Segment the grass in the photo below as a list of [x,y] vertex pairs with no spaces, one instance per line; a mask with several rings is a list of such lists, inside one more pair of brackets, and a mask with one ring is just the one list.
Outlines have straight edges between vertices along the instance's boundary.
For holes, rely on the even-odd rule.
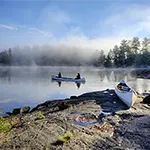
[[50,145],[46,145],[44,148],[44,150],[50,150]]
[[65,143],[72,139],[73,135],[73,134],[69,132],[65,134],[59,138],[59,141],[63,142],[64,143]]
[[13,126],[7,119],[0,117],[0,133],[3,132],[9,132],[12,128]]
[[11,122],[12,127],[14,127],[20,122],[19,118],[16,118],[12,120],[11,120],[10,124]]
[[73,110],[73,105],[70,104],[69,107],[70,110]]
[[19,118],[13,118],[9,119],[1,117],[0,118],[0,133],[5,132],[9,132],[14,126],[15,128],[15,124],[16,125],[20,122]]
[[44,119],[46,117],[44,115],[40,110],[37,116],[37,119]]

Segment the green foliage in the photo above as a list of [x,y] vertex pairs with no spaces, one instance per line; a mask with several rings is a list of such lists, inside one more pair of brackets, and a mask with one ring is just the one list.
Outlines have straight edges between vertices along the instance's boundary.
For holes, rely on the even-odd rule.
[[38,111],[37,119],[44,119],[45,117],[41,111],[39,113]]
[[140,46],[140,42],[138,37],[134,37],[132,40],[131,45],[131,49],[134,54],[137,54],[139,50]]
[[150,65],[150,39],[148,38],[144,38],[141,44],[140,41],[138,37],[135,37],[131,40],[122,40],[120,44],[120,46],[116,45],[114,46],[113,50],[110,50],[108,54],[104,54],[104,51],[102,50],[100,51],[100,55],[97,64],[93,64],[96,66],[113,67],[125,67],[134,66],[141,67],[139,66],[145,67]]
[[142,48],[141,52],[143,53],[144,52],[148,52],[150,49],[150,38],[144,38],[142,42]]
[[44,150],[50,150],[50,145],[46,145],[44,148]]
[[112,67],[112,61],[111,57],[110,52],[109,52],[105,59],[104,66],[110,68],[108,67]]
[[14,120],[10,122],[12,127],[15,127],[20,121],[16,119],[17,120]]
[[10,48],[7,52],[6,50],[1,52],[0,53],[0,64],[9,65],[11,65],[12,59],[12,57],[11,52],[12,52]]
[[105,62],[105,57],[106,57],[103,50],[101,50],[100,53],[100,55],[98,59],[99,66],[103,66]]
[[[84,65],[91,65],[91,64],[97,67],[118,67],[126,67],[135,66],[140,67],[144,66],[145,67],[150,65],[150,38],[144,38],[141,43],[139,37],[134,37],[130,40],[127,40],[123,39],[119,45],[115,45],[112,50],[110,50],[108,54],[104,53],[104,50],[99,50],[101,51],[96,50],[95,52],[91,57],[88,62],[83,62],[82,58],[81,60],[79,54],[75,52],[71,54],[68,58],[62,55],[56,55],[55,57],[50,55],[46,55],[45,53],[38,54],[33,57],[30,53],[26,58],[23,53],[19,52],[12,54],[12,50],[11,49],[0,51],[0,65],[9,65],[13,64],[24,65],[30,65],[34,63],[37,65],[45,66],[50,65],[73,65],[77,66]],[[25,49],[30,49],[30,47],[25,47],[23,51],[27,50]]]
[[113,51],[114,54],[113,55],[114,57],[113,58],[114,66],[117,67],[121,67],[119,66],[120,64],[119,65],[120,57],[120,53],[121,55],[119,47],[116,45],[115,44]]
[[64,143],[65,143],[72,139],[73,135],[71,132],[69,132],[65,134],[59,138],[60,141]]
[[73,110],[73,105],[70,104],[69,106],[69,110]]
[[0,133],[3,132],[9,132],[13,126],[12,125],[7,119],[0,117]]

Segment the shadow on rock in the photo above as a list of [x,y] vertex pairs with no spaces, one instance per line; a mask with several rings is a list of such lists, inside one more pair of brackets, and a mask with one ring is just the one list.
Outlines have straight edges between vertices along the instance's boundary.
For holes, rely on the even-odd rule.
[[149,128],[150,126],[150,122],[149,118],[150,116],[134,115],[132,116],[137,118],[135,123],[135,120],[130,120],[130,125],[127,121],[125,124],[125,122],[117,129],[116,129],[115,133],[116,137],[117,137],[116,141],[118,141],[117,139],[122,139],[121,142],[121,146],[124,148],[132,149],[134,146],[134,149],[139,149],[146,150],[150,149],[150,139],[148,137],[150,136],[150,132]]
[[143,103],[148,104],[150,104],[150,95],[146,96],[143,100]]
[[79,97],[79,98],[90,99],[94,99],[96,102],[96,104],[100,105],[102,112],[110,112],[114,113],[122,110],[128,110],[129,108],[119,99],[114,90],[112,90],[106,89],[108,90],[93,92],[87,93],[80,96]]
[[119,149],[117,142],[115,140],[108,138],[107,137],[105,141],[103,140],[99,140],[93,145],[93,149],[91,150],[115,150],[113,149],[118,150],[124,150],[120,148]]
[[62,141],[58,140],[57,141],[52,143],[51,145],[54,146],[62,146],[64,143]]

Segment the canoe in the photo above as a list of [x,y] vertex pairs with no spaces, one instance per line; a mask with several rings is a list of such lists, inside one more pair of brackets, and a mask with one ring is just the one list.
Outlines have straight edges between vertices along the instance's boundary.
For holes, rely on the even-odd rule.
[[[126,84],[125,81],[122,80],[116,87],[115,90],[115,92],[117,95],[129,108],[132,107],[132,106],[135,102],[137,98],[137,93]],[[121,84],[120,88],[118,85],[120,85]]]
[[75,79],[76,78],[63,77],[59,78],[56,76],[52,76],[52,80],[62,82],[60,81],[73,82],[85,82],[85,78]]

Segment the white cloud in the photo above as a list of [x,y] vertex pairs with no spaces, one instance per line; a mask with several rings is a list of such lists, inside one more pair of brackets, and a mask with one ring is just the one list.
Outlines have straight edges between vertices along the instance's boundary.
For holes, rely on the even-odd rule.
[[38,33],[43,35],[47,37],[52,37],[53,36],[52,33],[43,31],[44,30],[40,30],[36,28],[29,28],[30,31],[27,33],[34,34]]
[[53,12],[52,10],[51,14],[51,18],[53,18],[53,20],[60,24],[66,23],[70,23],[71,21],[70,17],[64,12],[59,11],[61,12],[57,11]]
[[84,54],[89,53],[89,51],[93,51],[93,53],[96,49],[99,50],[103,49],[106,53],[107,52],[115,46],[113,45],[119,44],[122,39],[123,38],[110,36],[105,38],[100,37],[93,39],[89,39],[88,37],[84,36],[68,36],[65,38],[61,39],[54,44],[58,45],[61,44],[71,47],[76,47],[80,49],[81,48],[85,49]]
[[15,27],[9,26],[8,25],[0,24],[0,28],[3,28],[11,30],[19,30]]
[[28,32],[29,34],[33,34],[34,35],[36,33],[29,31]]
[[39,20],[40,23],[49,25],[50,27],[53,23],[57,24],[61,24],[70,23],[72,20],[69,15],[68,13],[67,15],[67,13],[56,6],[54,6],[50,5],[52,6],[47,6],[42,9],[44,10],[42,10],[38,20]]
[[[147,14],[150,14],[150,7],[145,5],[132,5],[132,4],[127,7],[121,6],[122,8],[118,7],[111,11],[111,13],[104,18],[106,19],[100,20],[99,18],[99,23],[93,22],[88,21],[93,27],[84,29],[84,25],[86,28],[86,18],[85,20],[85,24],[78,20],[77,21],[78,17],[76,18],[72,16],[66,11],[59,8],[55,6],[49,6],[49,5],[42,9],[38,18],[36,18],[35,27],[38,23],[40,29],[36,28],[31,28],[25,27],[29,34],[38,35],[43,35],[41,36],[36,36],[31,40],[27,38],[24,41],[26,40],[26,43],[43,45],[42,44],[50,43],[56,46],[62,44],[71,47],[73,46],[88,49],[88,51],[98,49],[98,50],[103,49],[107,52],[108,50],[113,48],[115,44],[119,44],[122,39],[131,39],[135,36],[141,36],[141,33],[146,36],[150,33],[150,16]],[[0,27],[7,28],[12,30],[16,28],[8,26],[0,25]],[[91,38],[90,34],[95,36],[95,38]],[[42,38],[45,37],[52,37],[50,38]],[[52,32],[46,32],[50,30]],[[95,34],[91,34],[92,31]],[[23,28],[22,26],[18,29]],[[96,15],[92,17],[97,17]],[[54,38],[53,33],[55,36]],[[95,29],[94,27],[95,24]]]
[[148,32],[150,32],[150,21],[144,21],[139,23],[139,27],[141,27],[141,30],[144,29]]
[[[72,28],[68,29],[68,33],[62,38],[58,40],[55,44],[62,44],[70,46],[74,46],[83,48],[87,48],[88,50],[103,49],[107,52],[111,49],[116,45],[120,44],[121,40],[125,39],[130,40],[135,36],[138,36],[142,38],[148,34],[150,33],[150,16],[147,14],[150,14],[150,7],[145,5],[130,5],[129,7],[125,7],[122,11],[120,7],[120,9],[116,10],[111,14],[104,19],[106,20],[100,20],[99,26],[96,26],[96,28],[89,30],[89,35],[91,30],[95,30],[95,32],[99,32],[99,36],[97,33],[97,37],[92,39],[87,35],[86,37],[83,29],[79,26],[73,26]],[[101,31],[105,33],[105,36],[101,35]],[[74,22],[74,20],[70,20],[70,22]],[[108,28],[110,32],[107,31]]]
[[150,14],[150,8],[149,6],[141,5],[132,5],[125,9],[124,8],[121,12],[120,10],[115,12],[115,15],[112,15],[106,18],[105,21],[105,25],[111,28],[112,28],[113,33],[120,36],[127,36],[129,37],[138,36],[140,37],[142,32],[142,34],[147,34],[148,31],[150,34],[150,16],[147,14]]
[[69,31],[72,26],[76,26],[76,18],[75,18],[65,10],[55,5],[48,5],[42,9],[39,16],[36,21],[36,24],[40,25],[40,28],[50,31],[57,37],[60,36],[58,37],[67,36],[65,35],[69,33],[67,32],[71,32]]

